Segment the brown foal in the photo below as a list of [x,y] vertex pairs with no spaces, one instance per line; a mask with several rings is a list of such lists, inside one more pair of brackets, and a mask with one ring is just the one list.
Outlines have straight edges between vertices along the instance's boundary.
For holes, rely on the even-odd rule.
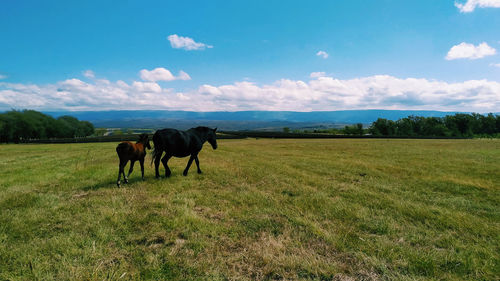
[[[146,148],[151,149],[149,138],[148,134],[141,134],[138,141],[135,144],[127,141],[121,142],[116,148],[117,153],[120,161],[119,166],[119,170],[117,182],[117,186],[120,187],[120,181],[122,173],[123,175],[125,184],[129,182],[127,177],[132,173],[135,161],[139,161],[141,166],[142,178],[144,181],[144,159],[146,155]],[[129,160],[131,161],[128,176],[125,175],[124,169]]]

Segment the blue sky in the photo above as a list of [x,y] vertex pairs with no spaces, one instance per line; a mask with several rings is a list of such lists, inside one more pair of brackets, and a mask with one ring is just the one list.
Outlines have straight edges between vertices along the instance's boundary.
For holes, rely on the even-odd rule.
[[[396,0],[300,1],[254,1],[135,1],[4,1],[0,3],[0,109],[19,108],[85,110],[132,109],[219,110],[295,110],[300,111],[377,108],[392,109],[424,109],[482,111],[500,111],[500,27],[500,0],[432,0],[410,1]],[[167,38],[175,34],[177,45]]]

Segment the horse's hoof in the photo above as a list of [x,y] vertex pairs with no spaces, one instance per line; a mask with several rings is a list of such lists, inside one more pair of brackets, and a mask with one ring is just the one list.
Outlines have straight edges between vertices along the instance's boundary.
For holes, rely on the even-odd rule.
[[202,174],[202,171],[200,170],[196,172],[199,174]]
[[120,188],[121,187],[120,183],[117,183],[117,187]]

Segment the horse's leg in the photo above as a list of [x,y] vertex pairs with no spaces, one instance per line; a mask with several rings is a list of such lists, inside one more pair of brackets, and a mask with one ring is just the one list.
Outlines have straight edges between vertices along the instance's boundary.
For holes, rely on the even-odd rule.
[[193,155],[191,155],[186,167],[184,171],[183,170],[183,175],[186,176],[187,176],[188,172],[189,169],[192,163],[195,158],[195,156]]
[[141,168],[142,181],[143,179],[144,181],[144,158],[143,158],[139,160]]
[[162,152],[154,159],[155,165],[155,176],[156,178],[160,178],[159,169],[160,162],[161,158],[161,154]]
[[136,160],[131,160],[130,169],[129,167],[128,177],[130,177],[130,175],[133,171],[133,168]]
[[202,173],[201,168],[200,170],[198,155],[196,155],[195,158],[195,162],[197,166],[197,173],[200,174]]
[[165,154],[165,155],[161,160],[162,164],[163,163],[165,170],[165,176],[168,177],[171,175],[171,171],[168,166],[168,160],[173,156],[171,156],[167,154]]

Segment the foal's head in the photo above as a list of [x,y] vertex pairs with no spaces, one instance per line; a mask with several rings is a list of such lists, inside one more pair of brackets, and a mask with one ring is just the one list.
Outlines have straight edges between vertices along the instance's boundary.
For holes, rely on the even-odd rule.
[[146,133],[139,135],[139,139],[138,143],[142,143],[145,148],[151,149],[149,138],[148,134],[144,134]]

